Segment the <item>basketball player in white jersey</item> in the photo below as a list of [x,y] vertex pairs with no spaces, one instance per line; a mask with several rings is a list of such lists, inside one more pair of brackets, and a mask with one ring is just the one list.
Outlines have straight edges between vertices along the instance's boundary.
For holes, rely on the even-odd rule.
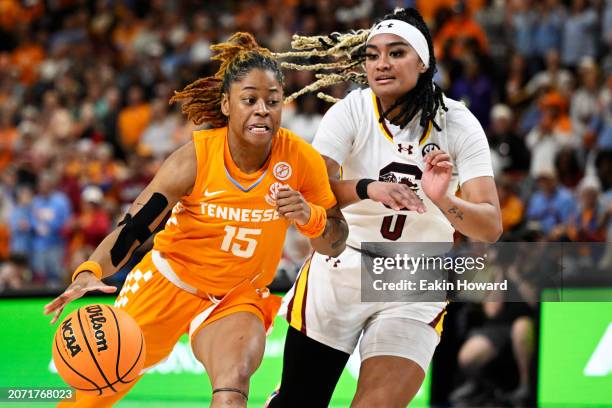
[[[336,259],[316,253],[305,263],[295,284],[284,300],[289,328],[286,341],[281,386],[268,407],[327,407],[343,367],[359,341],[361,364],[357,390],[352,407],[405,407],[419,390],[440,337],[446,302],[361,302],[361,242],[452,242],[455,230],[477,241],[494,242],[502,234],[500,212],[486,136],[478,121],[462,103],[446,98],[432,80],[436,65],[430,34],[420,14],[414,9],[400,9],[389,15],[363,35],[368,88],[353,91],[329,109],[319,127],[312,145],[324,156],[334,192],[349,226],[347,249]],[[331,47],[339,36],[328,36]],[[353,47],[355,41],[341,37]],[[461,199],[455,195],[458,187],[461,191]],[[338,175],[342,168],[342,179],[330,175]]]

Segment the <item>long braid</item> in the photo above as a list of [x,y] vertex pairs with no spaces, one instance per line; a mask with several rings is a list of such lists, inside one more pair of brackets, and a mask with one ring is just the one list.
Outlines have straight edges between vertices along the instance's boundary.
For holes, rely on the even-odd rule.
[[[275,58],[304,58],[321,57],[334,60],[320,63],[294,63],[282,62],[282,66],[288,69],[318,71],[339,71],[316,74],[317,81],[309,85],[287,97],[286,101],[290,101],[306,93],[344,81],[351,81],[361,84],[368,84],[365,75],[360,69],[365,59],[364,52],[369,30],[361,30],[344,34],[334,33],[325,36],[313,36],[309,37],[293,35],[292,48],[300,51],[292,51],[273,54]],[[428,28],[422,17],[416,9],[397,9],[392,13],[385,16],[382,21],[389,19],[398,19],[406,22],[416,27],[424,36],[428,43],[430,58],[428,70],[420,75],[415,87],[397,100],[391,107],[381,114],[381,122],[394,110],[399,107],[399,112],[388,120],[404,128],[417,115],[421,113],[419,124],[425,128],[430,121],[436,129],[440,131],[440,126],[434,121],[439,108],[447,110],[443,100],[443,94],[441,88],[433,82],[433,77],[437,69],[432,39]],[[337,99],[320,92],[316,96],[327,101],[337,101]]]
[[207,123],[215,128],[224,127],[227,123],[227,119],[221,110],[222,94],[228,91],[231,83],[241,78],[254,68],[258,68],[272,71],[281,85],[283,84],[283,76],[278,65],[272,58],[272,53],[267,49],[259,46],[251,34],[242,32],[233,34],[226,42],[211,46],[211,50],[218,53],[211,58],[222,62],[215,75],[199,79],[188,85],[182,91],[176,91],[170,100],[172,104],[183,100],[182,112],[197,125]]
[[[333,60],[332,62],[312,63],[307,62],[300,64],[285,62],[280,63],[283,68],[298,70],[319,71],[323,70],[328,71],[336,70],[335,72],[317,73],[317,81],[293,93],[285,99],[285,104],[306,93],[311,92],[342,82],[352,81],[361,84],[367,84],[367,78],[363,72],[359,72],[360,65],[365,61],[364,50],[369,30],[359,30],[346,33],[333,33],[322,36],[293,36],[291,45],[294,50],[301,50],[272,54],[276,59],[295,58],[303,58],[307,61],[315,56]],[[316,96],[328,102],[337,102],[336,98],[321,92]]]

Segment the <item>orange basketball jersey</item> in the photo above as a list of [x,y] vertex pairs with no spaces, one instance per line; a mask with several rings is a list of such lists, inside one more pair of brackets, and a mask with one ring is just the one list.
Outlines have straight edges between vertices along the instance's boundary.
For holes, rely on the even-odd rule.
[[275,194],[278,186],[285,184],[300,192],[308,202],[319,205],[327,209],[335,205],[336,201],[329,184],[326,168],[323,159],[310,145],[288,130],[281,128],[273,140],[272,150],[268,161],[259,172],[248,174],[243,173],[232,160],[227,141],[227,127],[218,129],[197,131],[193,134],[198,167],[195,185],[191,194],[181,198],[174,208],[165,228],[155,238],[153,251],[158,251],[181,281],[203,292],[216,296],[223,295],[246,279],[252,280],[256,287],[267,286],[273,280],[282,252],[285,234],[291,222],[280,217],[275,209]]

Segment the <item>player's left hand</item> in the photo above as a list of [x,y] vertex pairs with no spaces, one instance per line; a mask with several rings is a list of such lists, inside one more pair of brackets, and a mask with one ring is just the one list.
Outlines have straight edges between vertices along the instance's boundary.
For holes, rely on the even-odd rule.
[[276,209],[280,216],[296,222],[301,225],[307,224],[310,219],[311,213],[310,207],[299,191],[294,191],[289,185],[284,185],[279,188],[276,197]]
[[421,181],[421,187],[430,200],[435,203],[442,199],[447,193],[452,173],[453,165],[449,154],[441,150],[436,150],[427,154],[424,159],[425,167]]

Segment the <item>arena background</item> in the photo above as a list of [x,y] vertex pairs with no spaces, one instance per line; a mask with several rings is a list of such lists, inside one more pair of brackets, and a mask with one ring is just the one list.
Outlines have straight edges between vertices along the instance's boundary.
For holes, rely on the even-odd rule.
[[[276,51],[288,50],[292,33],[317,34],[367,27],[396,6],[417,6],[432,29],[439,69],[435,79],[451,98],[463,100],[481,122],[489,138],[501,202],[505,241],[611,242],[612,231],[612,2],[601,0],[428,1],[318,0],[221,1],[0,0],[0,316],[0,387],[49,387],[63,384],[51,365],[51,339],[54,328],[42,314],[42,306],[65,287],[75,266],[84,261],[154,174],[165,156],[189,139],[193,127],[168,100],[173,91],[215,70],[208,47],[239,30],[252,32],[260,43]],[[427,378],[412,406],[612,406],[612,303],[563,303],[539,304],[527,313],[535,328],[534,336],[522,338],[532,346],[528,393],[517,400],[518,371],[510,343],[478,373],[481,389],[465,400],[455,394],[469,379],[458,361],[458,352],[472,331],[491,323],[480,304],[450,304],[442,340]],[[183,341],[165,364],[146,376],[119,406],[199,406],[210,397],[210,386],[202,370]],[[264,362],[252,381],[250,405],[259,407],[279,382],[285,323],[280,318],[268,342]],[[328,105],[309,95],[284,108],[283,125],[310,141]],[[281,293],[289,287],[308,249],[308,241],[290,232],[274,288]],[[333,406],[348,406],[355,389],[359,358],[352,357],[333,398]],[[314,80],[310,72],[286,72],[286,92],[294,92]],[[326,91],[341,98],[352,86],[344,83]],[[113,297],[87,297],[70,307],[98,301],[112,303]],[[129,267],[108,280],[119,286]],[[610,263],[599,266],[611,271]]]

